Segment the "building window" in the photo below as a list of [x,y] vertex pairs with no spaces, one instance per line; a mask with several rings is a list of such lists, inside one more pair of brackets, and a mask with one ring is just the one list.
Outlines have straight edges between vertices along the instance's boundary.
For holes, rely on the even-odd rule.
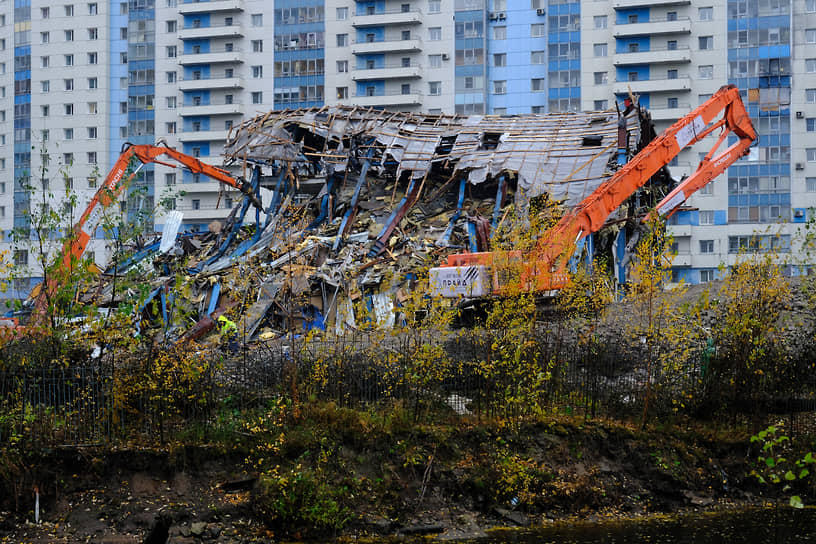
[[407,95],[411,93],[411,89],[410,84],[402,84],[401,87],[401,94],[403,95]]
[[698,17],[700,21],[709,21],[713,20],[713,7],[710,6],[706,7],[702,7],[698,8]]
[[699,213],[699,225],[714,225],[714,210],[700,210]]
[[700,269],[700,283],[712,282],[715,278],[715,269]]
[[675,40],[668,40],[667,43],[667,49],[670,50],[676,50],[678,45],[678,42]]
[[28,250],[14,250],[14,264],[17,266],[28,266]]
[[596,57],[607,57],[607,47],[608,47],[606,43],[598,43],[593,45],[593,55]]
[[175,95],[170,97],[166,97],[166,104],[168,109],[175,109],[177,103]]
[[428,56],[429,62],[429,67],[432,68],[440,68],[442,65],[442,55],[440,54],[436,54],[434,55],[430,55]]
[[493,54],[493,65],[496,67],[502,67],[506,66],[506,53],[495,53],[497,54]]
[[[546,37],[546,25],[541,23],[531,24],[531,37]],[[506,27],[502,27],[506,31]]]
[[192,205],[192,209],[195,210],[199,210],[200,208],[200,199],[192,199],[191,203]]
[[165,173],[164,175],[165,181],[165,185],[175,185],[176,181],[176,174],[174,173]]
[[428,13],[440,13],[441,11],[441,0],[428,0]]
[[166,54],[167,58],[173,58],[177,57],[177,47],[175,46],[167,46],[166,49]]
[[805,31],[805,35],[806,43],[816,43],[816,29],[806,29]]
[[177,30],[177,22],[174,20],[170,20],[166,21],[166,32],[169,33],[175,33]]
[[97,15],[98,13],[98,7],[97,3],[89,3],[88,6],[88,11],[89,15]]
[[714,184],[710,182],[699,189],[697,194],[702,195],[713,195],[714,193]]
[[336,18],[338,21],[341,20],[347,20],[348,18],[348,14],[349,12],[348,7],[340,7],[336,8]]
[[698,68],[698,75],[699,79],[713,79],[713,65],[700,65]]
[[73,153],[63,153],[63,164],[66,165],[72,165],[73,163]]
[[73,66],[74,64],[74,58],[73,54],[68,54],[64,55],[64,65],[67,66]]
[[806,151],[806,156],[807,162],[816,162],[816,148],[807,148]]
[[442,39],[442,31],[441,27],[433,27],[429,28],[429,39],[432,41],[438,41]]
[[634,71],[632,72],[628,72],[628,81],[632,82],[633,81],[638,81],[638,72]]
[[594,16],[594,29],[606,29],[608,26],[608,19],[606,15],[602,15],[598,16]]
[[349,42],[348,34],[344,33],[342,34],[337,34],[336,37],[336,43],[337,47],[347,47]]
[[805,96],[806,94],[806,102],[809,103],[816,103],[816,89],[806,89]]
[[547,55],[546,51],[531,51],[531,64],[538,65],[547,64]]
[[169,83],[175,83],[177,80],[177,73],[174,71],[170,71],[166,72],[166,82]]
[[807,177],[806,180],[806,191],[809,192],[816,192],[816,177]]
[[98,62],[98,54],[95,52],[92,52],[88,53],[88,64],[91,65],[96,65]]
[[714,240],[699,240],[700,249],[700,253],[714,253]]
[[639,43],[629,43],[628,46],[628,52],[632,53],[639,52]]
[[48,93],[50,90],[50,81],[48,80],[45,80],[41,81],[41,92],[44,93]]
[[251,93],[251,99],[253,104],[259,104],[263,103],[263,93],[259,91],[256,91]]
[[[41,108],[41,115],[44,117],[48,117],[50,113],[50,106],[48,105],[42,105]],[[43,139],[47,139],[47,131],[45,131],[46,137]]]
[[604,99],[605,100],[596,100],[593,102],[593,106],[596,111],[602,111],[608,109],[608,100]]
[[713,45],[714,41],[713,36],[699,36],[698,39],[698,45],[700,50],[708,50],[713,49]]
[[88,38],[90,41],[94,41],[98,40],[98,29],[96,28],[88,28]]
[[97,152],[93,151],[91,152],[87,152],[87,162],[90,164],[96,164],[97,162]]
[[493,94],[501,95],[506,93],[506,80],[493,80]]
[[87,127],[87,131],[88,139],[97,139],[97,127]]
[[49,32],[41,32],[41,43],[45,44],[50,42],[50,36]]
[[74,88],[74,82],[72,78],[68,78],[64,79],[64,90],[67,91],[72,91]]
[[74,41],[74,31],[72,30],[65,30],[64,33],[65,37],[65,41],[70,42],[70,41]]
[[73,129],[71,128],[68,128],[64,129],[64,139],[67,140],[72,140],[73,138]]
[[42,7],[41,10],[41,18],[44,19],[48,19],[50,16],[50,8],[48,7]]
[[50,63],[50,57],[48,56],[42,56],[41,59],[41,68],[48,68]]
[[667,98],[667,108],[671,109],[675,109],[679,107],[679,99],[676,97],[671,97]]
[[91,89],[97,89],[98,85],[98,79],[95,77],[90,77],[92,78],[88,78],[88,88]]
[[438,96],[441,95],[441,89],[442,85],[441,81],[431,81],[433,82],[429,82],[429,94],[434,96]]
[[345,87],[337,87],[336,90],[336,98],[339,100],[343,100],[348,98],[348,87],[343,86]]
[[679,73],[677,69],[670,69],[668,70],[667,71],[667,79],[678,79],[678,77]]
[[66,17],[72,17],[74,14],[74,6],[72,5],[65,5],[64,8]]
[[816,132],[816,118],[807,118],[806,121],[806,131],[809,132]]
[[546,90],[546,82],[544,78],[535,78],[531,80],[531,92],[541,92]]
[[607,84],[608,82],[608,72],[603,71],[605,72],[595,72],[593,73],[594,79],[594,84],[598,85]]

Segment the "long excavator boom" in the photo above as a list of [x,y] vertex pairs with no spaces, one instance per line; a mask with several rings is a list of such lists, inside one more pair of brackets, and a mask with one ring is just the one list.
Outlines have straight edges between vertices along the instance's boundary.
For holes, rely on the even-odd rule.
[[[47,291],[40,290],[32,294],[36,314],[41,314],[45,304],[47,296],[68,272],[76,261],[83,255],[95,231],[106,208],[115,202],[124,189],[145,164],[156,163],[175,168],[180,164],[194,173],[199,173],[240,190],[259,209],[263,210],[262,204],[254,192],[250,183],[242,179],[233,178],[228,171],[205,163],[196,158],[180,152],[170,147],[158,145],[137,145],[126,143],[120,155],[73,229],[73,234],[65,241],[58,261],[49,274],[48,285],[43,286]],[[131,162],[135,158],[141,163],[126,177]],[[160,159],[165,157],[172,159],[176,164],[165,162]]]
[[[67,240],[62,251],[63,267],[70,267],[72,259],[79,259],[84,252],[94,232],[105,209],[115,201],[130,181],[144,164],[156,163],[172,167],[178,166],[158,159],[167,156],[195,173],[200,173],[237,189],[247,196],[257,208],[262,209],[262,204],[252,190],[251,184],[242,179],[233,178],[226,170],[207,164],[194,157],[182,153],[170,147],[162,146],[125,144],[122,152],[100,188],[94,196],[74,228],[74,236]],[[123,179],[131,161],[134,157],[142,163],[127,178]]]
[[[729,85],[723,87],[703,104],[668,128],[602,184],[541,237],[533,254],[524,256],[519,252],[512,252],[505,258],[517,269],[522,288],[543,291],[563,288],[568,280],[566,269],[568,258],[580,239],[601,229],[609,216],[663,167],[667,165],[686,147],[700,141],[716,130],[721,129],[718,140],[699,165],[697,170],[664,198],[655,208],[660,215],[670,215],[691,195],[723,172],[737,160],[749,152],[749,148],[756,138],[756,133],[736,87]],[[436,294],[448,297],[471,297],[502,293],[507,287],[496,269],[493,252],[450,254],[446,264],[430,271],[431,285]],[[730,134],[734,134],[738,140],[719,154],[713,155]]]

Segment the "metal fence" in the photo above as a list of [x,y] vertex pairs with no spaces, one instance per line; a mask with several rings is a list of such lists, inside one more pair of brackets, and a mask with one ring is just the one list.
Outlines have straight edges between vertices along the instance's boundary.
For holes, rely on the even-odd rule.
[[150,352],[136,355],[127,364],[104,362],[68,368],[42,368],[0,373],[0,444],[18,442],[53,446],[126,442],[133,439],[161,442],[185,432],[213,432],[226,417],[267,406],[272,400],[283,396],[299,402],[330,401],[345,407],[399,406],[416,420],[450,420],[461,417],[520,418],[535,411],[627,420],[667,416],[712,417],[719,415],[758,421],[774,413],[790,422],[790,432],[812,430],[816,405],[811,387],[789,392],[760,388],[749,398],[735,398],[713,405],[710,398],[723,396],[711,390],[702,349],[686,351],[684,361],[674,361],[669,372],[659,348],[649,349],[618,334],[582,340],[541,332],[530,338],[507,338],[481,330],[424,338],[420,334],[396,336],[367,333],[317,340],[297,338],[254,346],[225,357],[216,352],[202,354],[191,371],[168,366],[161,370]]

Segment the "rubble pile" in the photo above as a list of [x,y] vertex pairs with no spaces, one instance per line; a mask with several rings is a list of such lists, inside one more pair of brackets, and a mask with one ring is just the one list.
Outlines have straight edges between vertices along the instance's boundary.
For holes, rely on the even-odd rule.
[[[175,274],[184,274],[186,321],[172,322],[178,337],[199,338],[212,330],[220,315],[229,315],[250,338],[270,339],[288,330],[318,328],[340,333],[359,324],[353,308],[365,307],[380,326],[392,326],[421,273],[453,252],[488,251],[499,242],[495,233],[514,228],[507,217],[524,215],[532,199],[544,196],[569,208],[577,205],[617,169],[620,161],[634,155],[644,144],[643,135],[653,133],[648,116],[636,109],[624,116],[615,111],[537,115],[467,116],[416,114],[338,106],[313,109],[267,112],[233,128],[224,151],[225,164],[238,165],[259,193],[265,213],[251,209],[247,197],[237,205],[226,222],[214,222],[206,233],[178,233],[182,214],[173,211],[166,219],[163,240],[145,248],[120,267],[138,267],[152,289],[142,317],[169,320],[169,290]],[[97,295],[102,303],[112,303],[109,286]]]

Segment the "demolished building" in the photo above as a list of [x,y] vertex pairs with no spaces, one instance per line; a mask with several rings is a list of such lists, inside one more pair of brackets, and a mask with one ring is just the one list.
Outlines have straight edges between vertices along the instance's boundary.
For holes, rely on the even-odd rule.
[[[399,320],[399,308],[424,272],[450,253],[488,250],[508,242],[507,232],[528,227],[531,203],[541,198],[573,208],[655,136],[649,115],[635,106],[624,112],[614,111],[536,115],[469,116],[402,113],[353,107],[338,106],[288,111],[270,111],[233,128],[224,150],[225,164],[238,165],[256,187],[266,213],[250,211],[247,197],[237,205],[225,223],[213,223],[207,233],[183,233],[176,238],[181,219],[177,211],[167,217],[163,241],[156,241],[119,266],[122,270],[150,260],[154,266],[140,268],[152,291],[143,305],[143,325],[154,319],[173,329],[174,337],[199,338],[212,330],[219,315],[232,314],[246,340],[272,338],[288,330],[318,328],[340,333],[364,319],[387,327]],[[181,265],[187,281],[188,301],[169,296],[172,275]],[[174,322],[167,307],[170,300],[185,305],[187,320]],[[109,284],[94,292],[102,306],[116,303]],[[617,232],[632,209],[611,218]],[[355,308],[367,309],[366,316],[355,315]],[[626,238],[610,236],[618,245]]]

